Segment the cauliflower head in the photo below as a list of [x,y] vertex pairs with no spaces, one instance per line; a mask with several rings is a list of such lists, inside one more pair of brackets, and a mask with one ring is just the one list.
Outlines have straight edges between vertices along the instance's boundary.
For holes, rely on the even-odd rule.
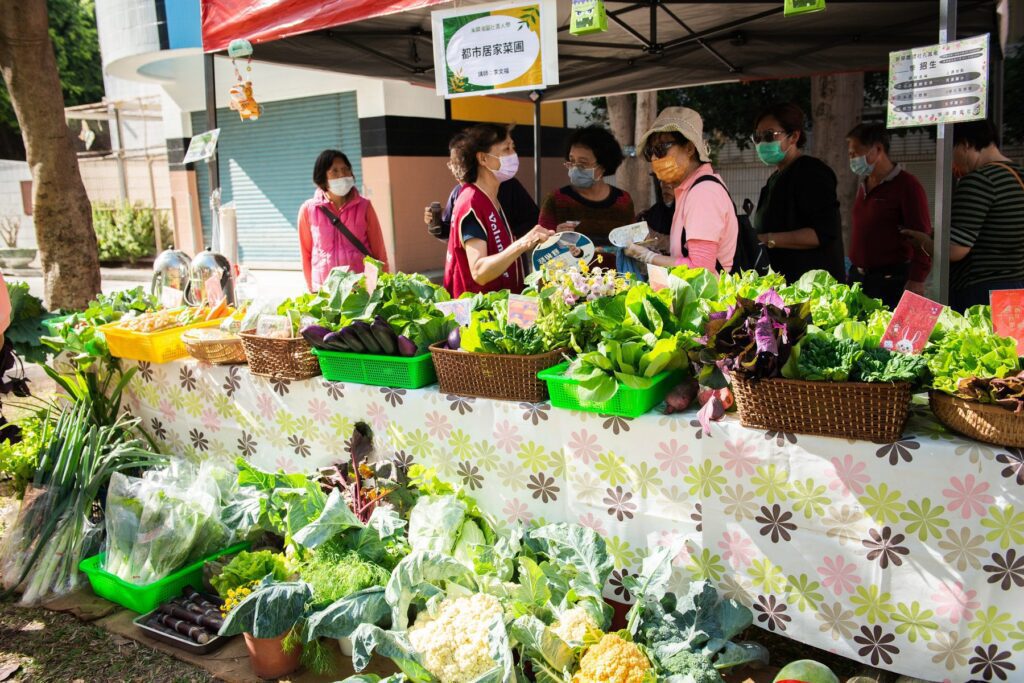
[[424,667],[434,676],[445,683],[468,683],[493,669],[497,664],[490,655],[486,625],[496,617],[502,617],[502,607],[497,598],[484,594],[475,594],[471,596],[444,600],[434,615],[423,613],[419,614],[414,624],[407,633],[414,649],[422,655]]
[[599,642],[589,648],[581,659],[579,671],[573,677],[573,683],[642,683],[647,672],[651,669],[651,664],[646,657],[634,643],[629,642],[614,634],[605,634]]
[[559,620],[554,623],[550,629],[567,643],[576,642],[582,642],[588,630],[593,629],[600,629],[599,625],[588,611],[581,606],[575,606],[562,614]]

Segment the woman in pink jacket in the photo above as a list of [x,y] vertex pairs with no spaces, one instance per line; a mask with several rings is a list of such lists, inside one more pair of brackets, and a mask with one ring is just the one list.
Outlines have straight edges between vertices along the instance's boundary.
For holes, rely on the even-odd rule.
[[383,263],[386,271],[388,264],[380,223],[370,202],[359,194],[349,160],[343,152],[328,149],[322,152],[314,163],[313,180],[317,188],[313,197],[301,205],[298,217],[298,228],[303,270],[309,291],[317,291],[333,267],[346,266],[354,272],[363,272],[363,256],[369,255]]

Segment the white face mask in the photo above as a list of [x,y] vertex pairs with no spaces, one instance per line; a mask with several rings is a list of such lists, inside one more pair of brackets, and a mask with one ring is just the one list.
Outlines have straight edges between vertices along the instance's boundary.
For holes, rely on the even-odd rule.
[[355,185],[354,177],[349,176],[347,177],[328,179],[328,188],[331,193],[337,196],[342,197],[346,196],[353,189]]

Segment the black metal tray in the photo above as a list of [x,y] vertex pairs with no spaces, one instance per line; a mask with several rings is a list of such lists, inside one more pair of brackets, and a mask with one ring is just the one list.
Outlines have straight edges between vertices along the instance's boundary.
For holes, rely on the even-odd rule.
[[[201,645],[194,642],[184,635],[172,635],[151,627],[145,624],[151,616],[159,612],[159,608],[135,618],[132,622],[149,637],[155,640],[171,645],[191,654],[202,655],[215,651],[226,645],[232,638],[217,635],[213,636],[209,642]],[[220,602],[219,598],[207,594],[199,593],[204,597],[212,601]]]

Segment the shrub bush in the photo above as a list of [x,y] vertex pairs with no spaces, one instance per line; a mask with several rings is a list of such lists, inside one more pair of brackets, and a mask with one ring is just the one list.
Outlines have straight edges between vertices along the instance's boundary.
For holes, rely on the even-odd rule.
[[154,210],[140,203],[132,204],[128,202],[93,202],[92,207],[93,222],[98,242],[100,262],[119,261],[127,261],[133,263],[142,258],[152,257],[156,255],[156,246],[154,228],[154,213],[162,226],[162,244],[165,248],[170,247],[173,239],[165,211]]

